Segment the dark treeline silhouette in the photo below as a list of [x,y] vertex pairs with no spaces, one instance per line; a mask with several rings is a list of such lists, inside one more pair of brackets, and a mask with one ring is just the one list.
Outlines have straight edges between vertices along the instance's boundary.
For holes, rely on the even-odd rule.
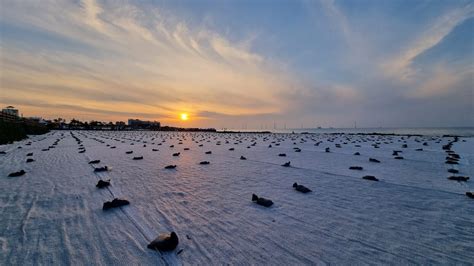
[[114,122],[116,123],[110,122],[95,121],[93,120],[88,122],[86,121],[84,122],[73,118],[69,123],[64,119],[58,118],[50,121],[49,120],[47,125],[49,129],[58,130],[109,130],[113,131],[130,130],[142,130],[165,131],[189,131],[196,132],[200,131],[207,132],[214,132],[217,130],[213,128],[200,129],[202,128],[185,128],[166,126],[153,125],[143,124],[130,126],[124,122],[120,121]]
[[12,143],[13,141],[17,141],[22,140],[27,138],[27,135],[38,135],[47,133],[49,130],[46,126],[36,122],[30,120],[24,119],[19,119],[15,121],[0,120],[0,145],[3,144]]
[[52,121],[53,122],[47,125],[52,129],[56,129],[85,130],[123,130],[127,128],[125,122],[106,122],[91,120],[93,121],[86,121],[84,122],[73,118],[68,124],[65,120],[61,118],[57,118]]

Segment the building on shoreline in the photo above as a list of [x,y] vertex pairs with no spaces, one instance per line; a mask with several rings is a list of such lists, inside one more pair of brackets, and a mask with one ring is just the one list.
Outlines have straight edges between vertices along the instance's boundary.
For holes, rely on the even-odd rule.
[[3,108],[0,113],[0,120],[3,121],[17,121],[20,119],[19,115],[19,111],[12,106],[8,106],[4,108]]
[[6,114],[11,115],[18,117],[19,117],[19,113],[18,109],[14,108],[16,107],[10,106],[8,106],[4,108],[3,107],[2,112]]

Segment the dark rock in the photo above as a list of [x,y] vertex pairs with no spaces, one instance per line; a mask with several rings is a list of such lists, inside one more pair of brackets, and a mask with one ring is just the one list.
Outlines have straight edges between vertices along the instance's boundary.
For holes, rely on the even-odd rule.
[[23,170],[19,170],[21,171],[11,173],[7,176],[9,177],[18,177],[24,175],[26,172]]
[[450,180],[452,180],[460,182],[462,181],[465,182],[469,180],[469,177],[465,176],[451,176],[447,178]]
[[127,200],[123,199],[120,199],[116,198],[111,201],[108,201],[103,204],[103,210],[107,210],[109,209],[123,206],[131,204]]
[[161,251],[171,251],[175,249],[179,243],[179,241],[178,237],[175,232],[165,234],[161,234],[154,240],[149,244],[146,246],[150,249]]
[[296,190],[303,193],[307,193],[312,192],[312,190],[302,185],[299,185],[295,182],[293,185],[293,189],[294,187],[295,189]]
[[367,175],[367,176],[362,177],[363,179],[373,181],[380,181],[374,176]]
[[109,170],[108,166],[103,166],[105,167],[99,167],[94,169],[94,172],[105,172]]
[[451,169],[453,168],[447,170],[449,171],[447,172],[455,174],[459,173],[459,170],[455,169]]
[[108,180],[99,180],[97,184],[96,185],[97,188],[101,189],[109,186],[110,184],[110,179]]
[[271,200],[263,198],[264,197],[258,197],[257,195],[253,194],[252,195],[252,201],[260,205],[267,207],[269,207],[273,205],[273,202]]
[[450,156],[456,159],[460,159],[460,155],[459,155],[455,153],[451,153]]

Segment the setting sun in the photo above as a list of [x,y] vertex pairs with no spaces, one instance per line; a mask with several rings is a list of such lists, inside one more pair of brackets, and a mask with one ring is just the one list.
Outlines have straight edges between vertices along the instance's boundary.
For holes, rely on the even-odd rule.
[[188,114],[184,113],[183,112],[180,116],[181,120],[185,121],[188,120]]

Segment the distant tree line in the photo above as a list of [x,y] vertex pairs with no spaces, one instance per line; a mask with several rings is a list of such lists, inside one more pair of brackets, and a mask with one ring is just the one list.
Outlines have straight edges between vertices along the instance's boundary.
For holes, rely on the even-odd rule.
[[97,121],[93,120],[88,122],[86,121],[81,121],[73,118],[68,124],[64,118],[57,118],[52,120],[48,120],[47,123],[48,128],[52,130],[109,130],[113,131],[132,130],[142,130],[165,131],[181,131],[196,132],[200,131],[209,132],[214,132],[217,130],[213,128],[207,128],[203,129],[199,128],[185,128],[165,126],[156,126],[144,124],[134,125],[131,126],[122,121],[112,122],[105,122]]
[[127,125],[123,122],[119,121],[114,123],[112,122],[106,122],[91,120],[93,121],[81,121],[73,118],[68,124],[64,118],[56,118],[51,121],[47,121],[49,129],[59,130],[63,129],[74,130],[122,130],[126,129]]
[[38,135],[48,133],[49,131],[48,127],[39,123],[23,119],[19,119],[16,121],[10,121],[0,120],[0,144],[6,144],[25,139],[29,136],[26,135]]

